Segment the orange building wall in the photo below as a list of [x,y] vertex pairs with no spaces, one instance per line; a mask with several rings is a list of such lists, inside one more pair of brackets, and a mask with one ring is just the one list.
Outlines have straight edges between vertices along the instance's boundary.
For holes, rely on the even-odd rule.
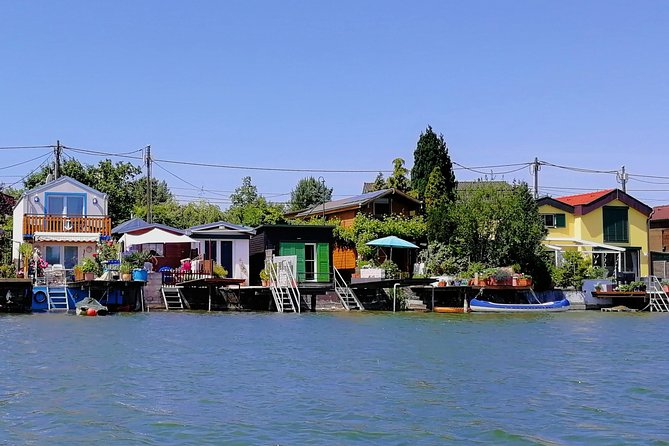
[[355,249],[351,248],[335,246],[333,253],[333,264],[337,269],[341,270],[348,269],[352,269],[352,270],[356,268],[356,254]]

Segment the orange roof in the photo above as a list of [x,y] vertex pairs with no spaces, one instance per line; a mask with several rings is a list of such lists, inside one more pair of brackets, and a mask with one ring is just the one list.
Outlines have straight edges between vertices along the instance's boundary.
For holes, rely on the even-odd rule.
[[669,220],[669,205],[665,205],[661,206],[658,206],[653,208],[654,211],[652,215],[651,220]]
[[585,205],[591,203],[596,200],[614,191],[616,189],[608,189],[606,190],[598,191],[582,194],[560,197],[554,199],[571,206]]

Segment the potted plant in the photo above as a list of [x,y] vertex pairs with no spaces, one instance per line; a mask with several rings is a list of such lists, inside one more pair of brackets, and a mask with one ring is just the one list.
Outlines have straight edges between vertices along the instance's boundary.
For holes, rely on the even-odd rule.
[[223,266],[218,264],[219,263],[214,263],[212,272],[214,277],[223,278],[227,276],[228,272]]
[[74,280],[76,281],[80,281],[84,280],[84,274],[79,265],[75,265],[73,269],[74,276]]
[[269,282],[270,278],[269,273],[264,267],[260,272],[260,277],[262,285],[262,286],[266,287],[269,286]]
[[512,283],[512,277],[511,273],[503,269],[497,269],[491,277],[493,281],[493,285],[508,285]]
[[662,288],[665,293],[669,293],[669,280],[664,280],[660,283],[662,284]]
[[85,257],[82,261],[80,267],[81,270],[84,274],[84,280],[91,281],[95,279],[96,274],[98,271],[98,265],[96,261],[89,257]]
[[602,291],[603,287],[604,286],[600,283],[597,283],[594,288],[594,291],[598,293]]
[[129,262],[122,262],[119,268],[119,271],[121,275],[121,279],[124,281],[131,281],[132,279],[132,275],[133,265]]

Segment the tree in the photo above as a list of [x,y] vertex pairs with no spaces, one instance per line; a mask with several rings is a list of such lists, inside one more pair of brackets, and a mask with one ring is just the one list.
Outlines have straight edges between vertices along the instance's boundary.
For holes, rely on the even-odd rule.
[[280,204],[270,203],[263,197],[258,195],[256,186],[252,184],[251,177],[244,177],[241,186],[235,189],[235,191],[230,197],[232,204],[224,213],[224,219],[229,222],[254,227],[264,224],[275,224],[285,222],[284,215],[284,206]]
[[447,186],[445,179],[442,174],[441,169],[435,167],[430,174],[424,193],[424,201],[426,210],[428,213],[437,206],[446,204],[446,200],[444,194],[444,190],[446,190]]
[[404,166],[405,162],[403,158],[397,158],[393,160],[393,174],[388,178],[387,183],[387,188],[394,188],[403,192],[407,192],[409,189],[409,181],[407,177],[408,171]]
[[491,267],[519,264],[522,270],[531,274],[539,286],[546,285],[549,279],[545,253],[541,243],[546,233],[546,229],[539,215],[538,208],[532,194],[526,184],[492,184],[482,181],[475,186],[459,193],[457,199],[446,207],[439,206],[440,217],[447,221],[450,229],[450,234],[441,234],[441,240],[447,240],[454,256],[466,259],[469,263],[478,262]]
[[331,200],[333,189],[326,187],[324,182],[321,182],[312,177],[300,179],[291,194],[291,201],[289,207],[290,210],[295,211],[309,208],[314,205],[324,203]]
[[411,186],[416,191],[418,199],[423,200],[425,191],[430,175],[435,168],[439,168],[446,184],[442,194],[449,200],[453,200],[455,196],[456,183],[451,160],[448,151],[446,144],[442,135],[437,136],[429,125],[426,130],[420,136],[414,154],[414,163],[411,173]]
[[372,185],[368,192],[372,192],[385,189],[386,187],[386,180],[382,172],[379,172]]

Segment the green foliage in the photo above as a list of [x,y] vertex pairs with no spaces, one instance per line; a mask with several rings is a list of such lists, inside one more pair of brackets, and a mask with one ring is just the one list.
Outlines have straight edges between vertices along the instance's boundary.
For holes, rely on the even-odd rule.
[[263,197],[258,195],[256,186],[251,183],[251,177],[244,177],[241,186],[235,189],[235,191],[230,197],[232,204],[224,214],[224,220],[233,223],[240,224],[252,227],[256,227],[265,224],[276,224],[286,222],[283,216],[284,212],[284,207],[279,204],[270,203]]
[[96,276],[101,274],[102,270],[99,264],[93,258],[89,257],[84,257],[80,263],[79,267],[82,272],[87,273],[95,273]]
[[134,268],[143,268],[144,264],[145,263],[150,261],[152,257],[151,253],[147,251],[135,251],[127,255],[126,255],[122,261],[130,264]]
[[423,200],[430,174],[436,168],[440,169],[445,182],[445,187],[442,192],[443,196],[450,201],[454,198],[455,194],[456,183],[451,160],[448,151],[446,144],[442,135],[437,136],[429,125],[426,130],[420,136],[414,154],[414,163],[411,173],[411,186],[417,193],[418,199]]
[[0,265],[0,278],[16,278],[16,268],[12,265]]
[[130,263],[126,261],[122,262],[119,268],[119,272],[122,274],[131,274],[134,267],[133,264]]
[[326,186],[324,182],[319,181],[313,177],[301,178],[291,193],[291,200],[289,206],[290,210],[295,211],[310,208],[315,205],[324,203],[331,200],[333,189]]
[[268,270],[264,268],[260,271],[259,275],[261,280],[269,280],[270,276],[268,271],[266,271]]
[[385,260],[379,267],[385,271],[385,277],[388,278],[398,278],[400,274],[400,270],[398,266],[393,261],[389,260]]
[[355,217],[352,227],[344,227],[340,225],[336,226],[334,233],[337,244],[344,246],[355,246],[359,256],[364,259],[368,259],[374,255],[376,248],[367,246],[366,243],[377,238],[392,235],[408,240],[419,240],[424,239],[427,229],[426,223],[422,216],[407,217],[397,216],[388,216],[382,219],[378,219],[361,213]]
[[212,272],[214,276],[214,277],[223,278],[227,276],[228,275],[228,271],[221,265],[217,263],[214,263]]
[[373,183],[373,184],[369,192],[371,192],[385,189],[386,187],[386,181],[382,172],[379,172]]
[[393,173],[387,180],[386,184],[388,188],[393,188],[406,193],[409,189],[409,181],[407,175],[409,171],[404,167],[405,163],[405,160],[401,158],[397,158],[393,160]]
[[426,209],[429,212],[436,207],[444,205],[448,202],[448,198],[444,193],[448,186],[444,177],[439,167],[435,167],[430,174],[426,186],[424,194],[424,201]]
[[110,240],[108,241],[103,241],[98,243],[96,248],[97,260],[101,262],[105,261],[114,260],[118,260],[119,256],[120,248],[120,244]]
[[583,279],[596,279],[601,278],[602,273],[601,268],[592,268],[590,258],[583,255],[577,251],[565,251],[563,255],[563,263],[558,267],[553,268],[553,280],[555,284],[561,287],[572,287],[578,289],[582,286]]
[[426,249],[419,252],[419,260],[425,263],[427,273],[433,275],[441,275],[446,274],[451,275],[455,275],[460,273],[466,269],[466,259],[454,255],[449,245],[435,241],[431,241]]

